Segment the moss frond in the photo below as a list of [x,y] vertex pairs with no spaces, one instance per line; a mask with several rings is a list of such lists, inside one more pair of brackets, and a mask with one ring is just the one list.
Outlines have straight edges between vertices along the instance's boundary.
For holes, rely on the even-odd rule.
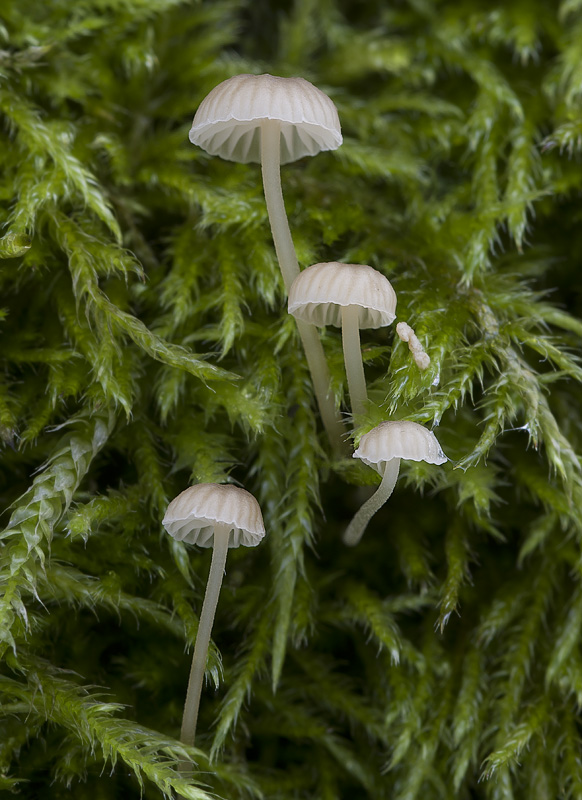
[[[7,510],[0,538],[0,793],[47,800],[144,797],[419,800],[582,800],[580,712],[582,705],[582,518],[582,338],[580,198],[582,183],[582,0],[406,1],[148,0],[3,0],[0,15],[0,495]],[[187,142],[195,108],[218,82],[243,72],[305,77],[328,94],[339,108],[343,147],[282,166],[285,203],[301,269],[320,260],[370,264],[391,280],[398,297],[397,318],[413,326],[432,363],[422,372],[391,327],[360,332],[370,403],[365,423],[349,434],[348,449],[368,429],[387,419],[411,419],[433,429],[449,460],[442,466],[405,462],[391,499],[373,518],[358,548],[344,548],[341,533],[381,478],[351,456],[334,460],[326,440],[273,247],[258,165],[224,161]],[[209,563],[209,552],[169,538],[160,522],[170,499],[195,482],[231,483],[253,492],[262,507],[267,533],[263,545],[229,551],[203,688],[197,750],[176,741]],[[321,330],[336,408],[351,426],[340,330]]]

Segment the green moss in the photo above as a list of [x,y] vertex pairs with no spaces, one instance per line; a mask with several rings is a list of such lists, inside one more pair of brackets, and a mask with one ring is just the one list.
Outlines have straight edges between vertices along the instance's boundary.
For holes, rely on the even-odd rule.
[[[289,800],[484,798],[488,800],[581,799],[582,609],[582,395],[579,195],[582,187],[582,3],[578,0],[470,0],[183,2],[176,0],[4,0],[0,14],[0,336],[0,476],[6,528],[0,535],[0,793],[30,798],[249,797]],[[405,464],[395,493],[353,551],[341,545],[342,529],[377,481],[374,472],[349,460],[334,461],[319,421],[307,370],[275,260],[257,166],[226,163],[187,143],[188,124],[200,100],[220,81],[237,72],[306,76],[338,105],[345,141],[341,149],[283,167],[285,199],[301,265],[327,260],[368,263],[388,275],[398,294],[398,317],[413,325],[432,362],[422,374],[391,328],[361,333],[371,403],[368,426],[393,416],[433,425],[451,462],[441,468]],[[168,538],[160,524],[167,502],[192,481],[237,481],[260,499],[269,536],[260,548],[231,552],[217,615],[195,751],[178,743],[182,702],[210,558]],[[338,330],[322,334],[338,405],[347,397]],[[191,780],[176,769],[187,754],[197,763]]]

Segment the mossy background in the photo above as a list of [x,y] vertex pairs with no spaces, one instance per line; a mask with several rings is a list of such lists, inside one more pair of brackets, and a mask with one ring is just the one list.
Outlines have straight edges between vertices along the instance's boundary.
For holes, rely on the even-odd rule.
[[[468,798],[551,800],[581,799],[582,591],[581,380],[582,1],[533,0],[332,0],[192,2],[169,0],[2,0],[0,15],[0,215],[2,508],[8,508],[0,553],[0,795],[27,798],[242,798],[334,800]],[[398,317],[413,324],[433,363],[421,374],[391,328],[362,334],[372,407],[369,425],[387,418],[411,418],[434,428],[451,462],[441,468],[407,464],[393,496],[353,551],[341,545],[341,531],[378,477],[353,460],[334,461],[317,416],[310,382],[275,260],[258,169],[211,158],[186,140],[192,114],[209,89],[232,74],[265,72],[304,76],[333,97],[346,139],[341,149],[283,167],[284,191],[301,266],[329,259],[372,264],[390,278],[398,294]],[[261,547],[230,552],[202,703],[194,780],[181,778],[175,765],[184,754],[177,740],[190,658],[210,555],[173,542],[160,527],[166,504],[191,482],[230,480],[253,492],[262,504],[268,535]],[[338,402],[347,413],[339,332],[323,333]]]

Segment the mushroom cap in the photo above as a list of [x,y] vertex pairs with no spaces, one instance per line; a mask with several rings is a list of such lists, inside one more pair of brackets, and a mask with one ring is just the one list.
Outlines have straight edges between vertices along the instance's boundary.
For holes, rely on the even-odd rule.
[[289,292],[288,311],[296,317],[306,322],[319,326],[331,325],[341,327],[341,307],[352,306],[359,307],[359,328],[378,328],[391,324],[395,318],[397,300],[395,291],[386,277],[371,266],[336,262],[326,262],[313,265],[302,271],[294,281]]
[[188,488],[179,494],[168,506],[162,524],[170,535],[177,540],[205,547],[213,546],[214,528],[217,524],[228,524],[231,528],[228,547],[249,546],[256,546],[265,535],[265,530],[260,506],[252,494],[241,488],[230,485],[203,483]]
[[387,421],[380,424],[362,436],[358,448],[353,455],[382,474],[386,466],[386,462],[396,458],[418,461],[425,461],[432,464],[444,464],[447,460],[434,433],[417,423],[409,421]]
[[218,155],[227,160],[245,163],[261,163],[260,132],[262,123],[269,119],[281,122],[281,163],[288,163],[308,155],[312,156],[321,151],[337,149],[343,143],[337,109],[329,97],[305,79],[299,77],[285,78],[266,74],[260,75],[242,74],[227,79],[214,88],[201,103],[195,115],[189,137],[192,143],[201,147],[212,155]]

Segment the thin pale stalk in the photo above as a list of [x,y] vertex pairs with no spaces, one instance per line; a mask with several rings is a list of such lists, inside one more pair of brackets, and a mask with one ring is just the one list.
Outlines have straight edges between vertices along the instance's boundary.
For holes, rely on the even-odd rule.
[[361,352],[359,329],[359,308],[355,306],[343,306],[342,311],[342,339],[345,365],[352,412],[353,417],[361,417],[366,413],[368,401],[364,370]]
[[331,379],[326,359],[316,327],[301,320],[296,320],[306,358],[310,371],[321,418],[332,448],[337,455],[345,455],[348,450],[346,442],[347,432],[336,411],[331,392]]
[[400,459],[396,458],[387,462],[382,481],[374,495],[365,502],[357,512],[344,533],[343,540],[346,545],[351,546],[358,544],[369,522],[374,515],[384,504],[389,498],[393,491],[398,477],[400,464]]
[[229,525],[216,525],[214,532],[214,540],[211,565],[198,628],[184,709],[180,739],[185,744],[194,745],[201,692],[204,678],[209,644],[226,562],[230,529]]
[[[299,267],[291,235],[283,199],[280,172],[280,122],[268,119],[264,124],[261,131],[261,164],[265,197],[275,249],[287,294],[294,280],[299,274]],[[338,454],[345,452],[346,431],[336,410],[332,394],[329,370],[319,335],[315,326],[297,321],[298,328],[310,370],[314,389],[322,421],[333,449]]]
[[261,164],[265,199],[276,252],[286,290],[288,295],[291,285],[300,272],[283,199],[280,171],[280,123],[274,119],[264,122],[261,132]]

